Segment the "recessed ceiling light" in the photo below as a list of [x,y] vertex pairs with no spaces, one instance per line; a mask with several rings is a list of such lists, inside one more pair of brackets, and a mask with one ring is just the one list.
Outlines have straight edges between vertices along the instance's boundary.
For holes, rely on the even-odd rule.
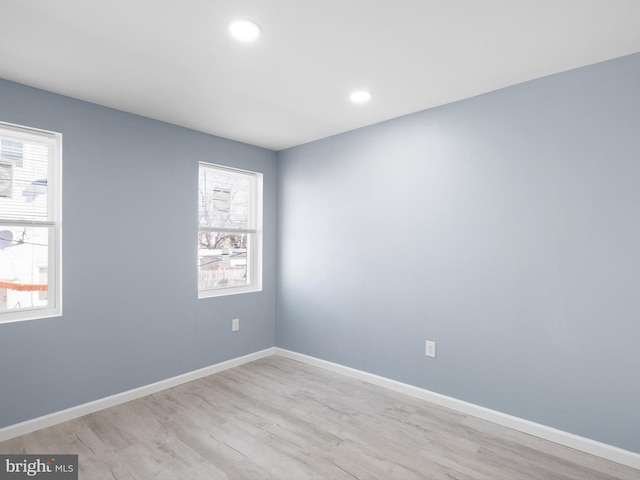
[[244,42],[252,42],[256,40],[260,37],[261,33],[261,28],[256,23],[246,20],[236,20],[229,25],[229,31],[232,36],[238,40]]
[[356,91],[352,93],[351,92],[350,99],[353,103],[364,103],[368,102],[371,98],[372,96],[371,92],[367,91]]

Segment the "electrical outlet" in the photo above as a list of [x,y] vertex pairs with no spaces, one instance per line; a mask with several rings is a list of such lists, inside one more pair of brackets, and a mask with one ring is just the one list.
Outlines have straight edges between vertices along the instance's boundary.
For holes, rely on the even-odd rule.
[[426,343],[426,356],[435,358],[436,356],[436,342],[427,340]]
[[239,318],[234,318],[236,319],[232,319],[232,331],[234,331],[234,332],[239,330]]

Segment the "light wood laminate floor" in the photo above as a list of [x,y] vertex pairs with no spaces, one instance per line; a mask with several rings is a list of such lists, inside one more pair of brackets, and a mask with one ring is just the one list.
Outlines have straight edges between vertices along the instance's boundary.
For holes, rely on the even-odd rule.
[[608,479],[640,480],[640,471],[616,464],[360,381],[281,357],[273,356],[1,443],[0,453],[79,454],[80,480],[200,480],[229,479],[245,480],[366,479],[403,479],[571,480]]

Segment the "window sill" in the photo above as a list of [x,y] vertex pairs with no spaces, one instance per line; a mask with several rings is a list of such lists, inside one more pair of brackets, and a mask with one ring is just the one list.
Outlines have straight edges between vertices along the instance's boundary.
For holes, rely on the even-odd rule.
[[247,286],[243,287],[235,287],[223,288],[212,290],[203,290],[198,292],[198,299],[210,298],[217,297],[233,295],[248,293],[261,292],[263,288],[260,286]]

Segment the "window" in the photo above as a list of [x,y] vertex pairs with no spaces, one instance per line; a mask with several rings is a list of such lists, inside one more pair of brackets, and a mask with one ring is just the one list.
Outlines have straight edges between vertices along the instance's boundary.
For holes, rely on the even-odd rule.
[[23,320],[53,316],[61,314],[60,248],[61,194],[61,135],[8,124],[0,123],[0,322]]
[[255,291],[261,291],[262,209],[262,174],[223,167],[200,162],[199,173],[199,201],[198,262],[198,285],[200,298]]

